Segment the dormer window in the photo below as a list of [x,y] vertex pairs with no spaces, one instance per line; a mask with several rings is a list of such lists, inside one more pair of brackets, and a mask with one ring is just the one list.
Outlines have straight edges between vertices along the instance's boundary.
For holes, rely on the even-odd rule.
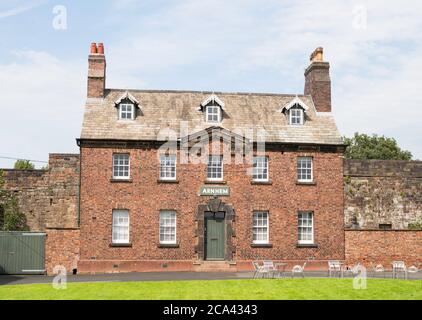
[[288,121],[289,125],[304,125],[305,121],[305,115],[309,109],[309,107],[297,96],[287,104],[281,108],[281,112],[285,113],[286,116]]
[[304,123],[304,114],[303,110],[300,106],[296,106],[296,107],[290,109],[289,112],[289,123],[292,125],[303,125]]
[[133,120],[134,118],[134,106],[133,104],[125,103],[121,103],[119,107],[119,119],[124,120]]
[[219,123],[221,122],[223,118],[224,102],[218,98],[215,94],[212,94],[203,101],[200,105],[200,106],[199,110],[204,112],[205,114],[205,121],[208,123]]
[[114,102],[116,107],[117,109],[118,107],[118,119],[121,120],[133,120],[136,118],[137,110],[136,108],[140,108],[138,100],[131,94],[127,91]]
[[217,105],[209,105],[207,106],[206,107],[206,121],[210,123],[216,123],[220,122],[221,116],[221,107]]

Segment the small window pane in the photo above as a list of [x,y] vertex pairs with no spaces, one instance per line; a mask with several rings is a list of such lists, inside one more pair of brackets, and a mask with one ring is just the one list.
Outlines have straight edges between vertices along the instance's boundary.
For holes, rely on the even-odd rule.
[[297,171],[298,181],[310,182],[313,180],[312,163],[312,157],[299,157],[297,161]]
[[163,211],[161,212],[160,213],[160,225],[159,229],[160,235],[160,243],[168,244],[172,244],[176,243],[176,212],[172,211]]
[[206,107],[206,118],[207,122],[220,122],[220,110],[221,112],[220,106],[216,105],[210,105]]
[[113,157],[113,178],[118,179],[128,179],[129,177],[130,167],[129,154],[114,154]]
[[290,124],[293,125],[300,125],[304,123],[303,118],[303,109],[299,107],[294,107],[289,110],[290,120]]
[[313,244],[313,216],[312,212],[302,212],[298,214],[298,242],[304,244]]
[[176,155],[161,155],[160,158],[160,179],[167,180],[175,180],[176,178]]
[[253,243],[268,243],[268,213],[266,212],[254,212],[253,217]]
[[223,162],[222,164],[223,157],[219,155],[218,156],[212,155],[208,157],[207,175],[207,179],[212,180],[222,180],[223,178]]
[[129,243],[129,212],[126,210],[113,210],[112,233],[112,242],[115,243]]
[[127,120],[129,119],[130,120],[134,118],[134,105],[132,104],[120,104],[119,109],[119,115],[120,119]]
[[258,157],[254,157],[253,160],[253,180],[260,181],[267,181],[268,179],[268,157],[262,156]]

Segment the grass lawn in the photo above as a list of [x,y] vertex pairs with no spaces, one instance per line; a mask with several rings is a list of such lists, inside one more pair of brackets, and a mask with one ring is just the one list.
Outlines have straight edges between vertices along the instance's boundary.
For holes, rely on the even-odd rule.
[[415,299],[422,300],[422,280],[409,281],[385,279],[367,279],[367,290],[359,290],[353,289],[352,279],[263,279],[195,281],[164,281],[124,282],[78,283],[68,283],[66,290],[55,290],[51,284],[10,285],[0,286],[0,299],[114,299],[174,299],[178,300],[189,299],[209,300],[216,299],[243,299],[248,300],[271,299],[399,299]]

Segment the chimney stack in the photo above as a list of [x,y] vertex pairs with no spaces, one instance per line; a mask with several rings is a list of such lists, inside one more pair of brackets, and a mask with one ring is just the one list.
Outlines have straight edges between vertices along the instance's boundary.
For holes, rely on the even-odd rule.
[[90,52],[88,60],[88,74],[87,97],[90,98],[103,98],[105,90],[106,66],[106,62],[104,52],[104,47],[102,43],[98,43],[98,47],[96,43],[91,43]]
[[304,95],[311,95],[317,111],[320,112],[331,112],[331,83],[329,71],[330,67],[329,63],[324,61],[323,56],[323,47],[319,47],[310,55],[310,64],[305,71],[305,82]]

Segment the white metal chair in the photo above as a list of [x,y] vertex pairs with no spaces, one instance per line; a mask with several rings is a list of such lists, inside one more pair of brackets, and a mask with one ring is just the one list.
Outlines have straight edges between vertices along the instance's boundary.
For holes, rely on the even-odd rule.
[[304,278],[305,274],[304,276],[304,270],[306,266],[307,262],[306,262],[302,265],[304,266],[296,265],[292,268],[292,278],[293,278],[295,274],[299,274]]
[[384,265],[379,264],[375,266],[373,270],[374,274],[377,275],[375,274],[379,274],[381,273],[385,279],[385,270],[383,266]]
[[393,278],[398,278],[399,274],[402,273],[404,274],[404,278],[407,279],[407,269],[405,263],[402,261],[393,261],[392,266],[393,270]]
[[274,279],[275,272],[276,273],[278,271],[274,264],[274,262],[270,260],[266,260],[264,261],[263,262],[263,268],[267,270],[268,275],[271,274]]
[[350,276],[354,277],[360,273],[361,266],[359,262],[358,264],[351,266],[349,266],[343,267],[342,272],[342,276]]
[[257,278],[257,276],[261,274],[263,278],[266,274],[268,277],[268,269],[264,268],[264,266],[259,264],[257,261],[254,261],[252,262],[254,269],[253,279]]
[[412,267],[407,268],[407,272],[410,273],[414,274],[419,272],[420,271],[419,268],[420,264],[418,262],[415,267],[415,265],[410,266]]
[[341,275],[341,265],[340,261],[328,261],[328,273],[329,277],[331,277],[336,274]]

